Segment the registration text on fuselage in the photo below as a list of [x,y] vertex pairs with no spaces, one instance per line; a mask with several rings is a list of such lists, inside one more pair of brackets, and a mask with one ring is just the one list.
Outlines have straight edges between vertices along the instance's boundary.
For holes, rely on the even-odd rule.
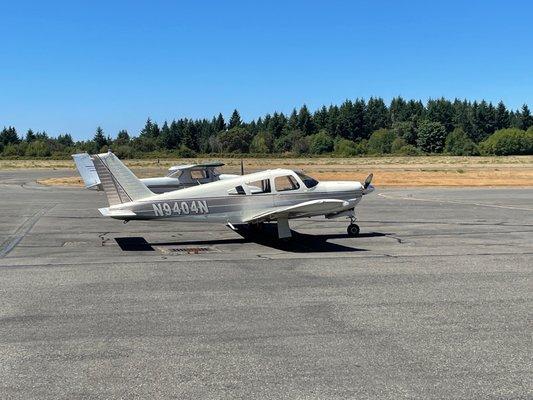
[[153,213],[154,211],[155,216],[167,216],[180,215],[203,214],[209,214],[209,208],[206,200],[193,200],[191,201],[180,201],[168,202],[152,203]]

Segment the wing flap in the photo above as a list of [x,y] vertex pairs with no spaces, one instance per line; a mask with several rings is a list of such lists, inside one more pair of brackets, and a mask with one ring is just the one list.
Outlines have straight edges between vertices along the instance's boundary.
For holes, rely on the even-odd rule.
[[327,214],[341,210],[349,205],[349,202],[343,200],[331,199],[325,199],[321,200],[314,200],[301,203],[291,206],[271,209],[244,219],[243,220],[244,223],[257,222],[264,220],[271,220],[281,218],[288,218],[301,217],[315,215]]

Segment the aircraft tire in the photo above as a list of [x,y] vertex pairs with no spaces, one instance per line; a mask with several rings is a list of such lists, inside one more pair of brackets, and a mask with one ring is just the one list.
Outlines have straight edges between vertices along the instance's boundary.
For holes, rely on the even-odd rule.
[[348,236],[352,237],[356,237],[359,235],[360,231],[360,229],[358,225],[356,224],[350,224],[347,229]]

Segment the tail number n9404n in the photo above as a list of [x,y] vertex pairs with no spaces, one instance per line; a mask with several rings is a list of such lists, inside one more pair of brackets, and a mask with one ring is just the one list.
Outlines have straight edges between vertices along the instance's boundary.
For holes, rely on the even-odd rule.
[[206,201],[196,201],[187,201],[168,203],[153,203],[152,205],[155,216],[166,216],[179,215],[202,214],[208,214],[209,210]]

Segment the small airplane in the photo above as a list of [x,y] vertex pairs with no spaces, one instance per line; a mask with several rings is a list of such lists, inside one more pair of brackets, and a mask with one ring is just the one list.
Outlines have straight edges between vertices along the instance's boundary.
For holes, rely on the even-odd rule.
[[[223,179],[233,178],[239,176],[232,174],[219,174],[216,168],[224,166],[224,163],[216,162],[211,163],[206,163],[182,165],[178,165],[170,167],[166,176],[140,179],[152,192],[158,194],[193,186],[212,182]],[[72,155],[79,173],[82,178],[87,189],[102,190],[102,186],[91,157],[88,153],[81,153]],[[244,169],[241,163],[241,171]]]
[[349,236],[358,236],[360,229],[355,222],[355,207],[365,195],[375,190],[371,184],[372,174],[367,177],[363,184],[353,181],[335,181],[319,182],[301,172],[287,169],[273,169],[234,177],[163,193],[155,194],[124,165],[112,152],[92,156],[95,171],[107,196],[109,206],[98,210],[102,215],[127,222],[131,220],[149,220],[166,219],[178,221],[211,222],[219,222],[225,224],[235,231],[239,225],[259,226],[264,222],[277,221],[278,238],[283,239],[291,238],[290,219],[325,215],[326,218],[348,217],[350,221],[347,231]]

